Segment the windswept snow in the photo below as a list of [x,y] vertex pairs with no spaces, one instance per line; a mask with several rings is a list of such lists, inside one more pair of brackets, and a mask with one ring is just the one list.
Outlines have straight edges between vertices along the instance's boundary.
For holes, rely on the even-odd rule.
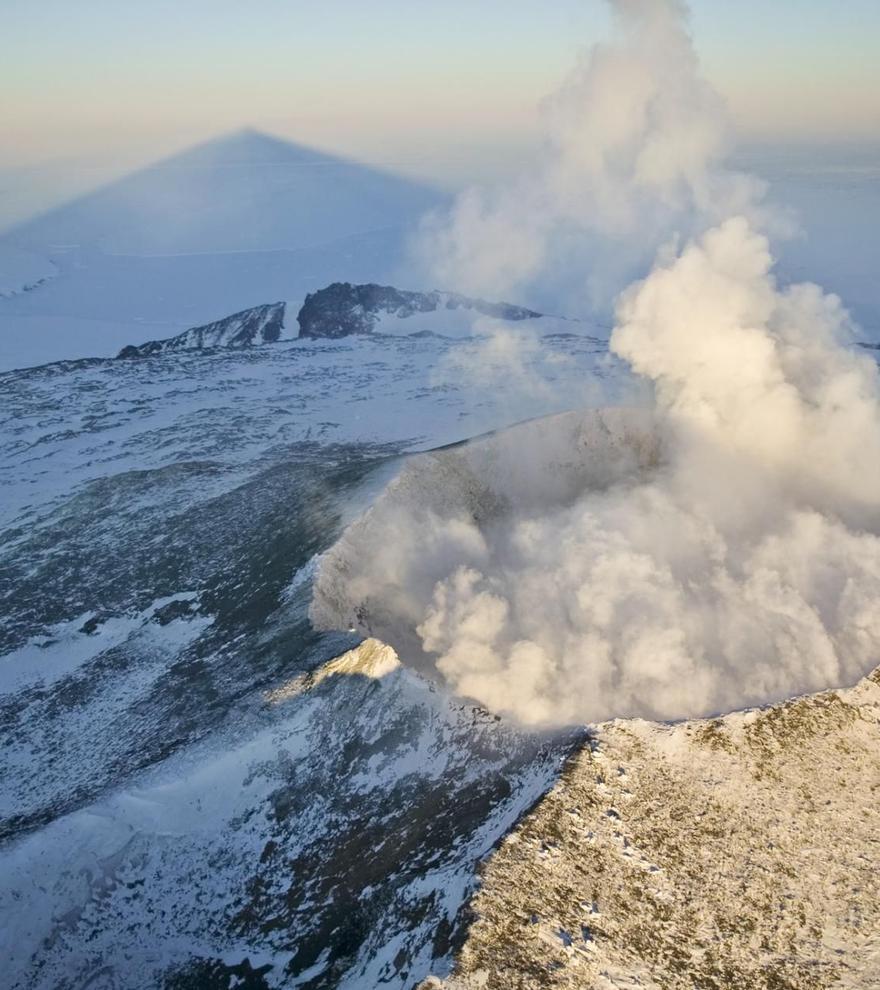
[[224,987],[240,966],[261,970],[259,986],[361,987],[383,985],[404,990],[430,969],[445,965],[462,923],[461,908],[473,887],[474,865],[550,784],[575,739],[546,741],[512,731],[487,714],[453,702],[401,665],[388,647],[370,640],[314,672],[296,691],[285,685],[267,693],[254,730],[244,738],[218,738],[168,762],[156,772],[8,847],[0,863],[0,944],[10,988],[74,987],[99,978],[131,990],[152,988],[174,978],[196,980],[224,973]]

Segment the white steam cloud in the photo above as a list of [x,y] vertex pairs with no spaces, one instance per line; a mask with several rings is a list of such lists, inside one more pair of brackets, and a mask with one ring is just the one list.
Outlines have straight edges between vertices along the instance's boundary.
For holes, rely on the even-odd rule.
[[624,296],[611,347],[656,384],[658,422],[665,462],[648,480],[588,493],[559,511],[510,515],[487,535],[484,561],[458,568],[437,582],[418,629],[425,650],[436,656],[436,668],[458,691],[529,722],[576,721],[635,714],[666,718],[708,714],[854,681],[880,661],[880,390],[875,362],[842,346],[848,327],[839,301],[808,285],[778,291],[769,273],[767,241],[751,232],[745,219],[733,219],[709,233]]
[[458,290],[496,299],[518,293],[539,306],[549,301],[581,309],[587,300],[604,313],[613,294],[649,266],[657,249],[675,230],[687,237],[730,215],[761,215],[758,203],[764,187],[757,179],[721,167],[730,143],[730,128],[724,104],[699,73],[698,60],[685,25],[685,6],[675,0],[613,0],[614,40],[594,47],[585,55],[556,94],[545,101],[546,147],[540,167],[508,185],[463,193],[452,211],[427,217],[416,248],[434,277]]
[[669,0],[615,0],[618,41],[594,51],[553,104],[555,141],[542,171],[492,199],[466,195],[447,222],[431,221],[439,269],[471,292],[522,286],[563,262],[582,263],[597,244],[663,247],[649,275],[620,294],[610,348],[654,389],[653,411],[596,413],[575,428],[565,416],[411,466],[329,554],[316,585],[314,615],[320,624],[353,624],[382,636],[444,678],[456,691],[531,724],[557,724],[633,715],[667,719],[710,714],[855,681],[880,662],[880,380],[876,363],[852,347],[852,328],[840,300],[813,285],[778,286],[752,183],[724,172],[719,165],[725,138],[718,101],[699,76],[680,3]]

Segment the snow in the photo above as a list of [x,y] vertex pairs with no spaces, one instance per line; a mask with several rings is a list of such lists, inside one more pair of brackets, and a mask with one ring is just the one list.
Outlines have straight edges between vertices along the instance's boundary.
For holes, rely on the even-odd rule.
[[[568,360],[548,366],[529,353],[522,368],[548,378],[549,389],[516,396],[464,375],[452,356],[472,354],[474,340],[398,336],[286,342],[249,349],[48,367],[0,376],[6,399],[0,409],[0,512],[4,565],[0,716],[7,770],[0,787],[0,942],[11,987],[48,987],[101,974],[127,987],[151,987],[194,957],[271,964],[270,984],[283,984],[326,962],[316,980],[332,987],[373,985],[375,975],[400,990],[449,956],[436,933],[460,925],[459,909],[473,888],[475,864],[551,782],[572,742],[525,736],[414,675],[385,649],[371,659],[353,636],[314,634],[304,614],[317,561],[336,536],[399,470],[407,451],[453,441],[565,406],[605,356],[604,347],[580,335],[557,342]],[[351,919],[359,926],[350,957],[326,933]]]
[[[570,360],[546,367],[543,353],[526,354],[526,370],[545,381],[548,390],[512,396],[504,365],[497,370],[497,381],[507,383],[507,392],[488,391],[484,377],[468,379],[450,356],[470,354],[470,342],[431,338],[365,336],[334,341],[298,340],[255,348],[246,352],[160,356],[139,361],[76,367],[67,372],[43,371],[1,379],[9,399],[0,411],[0,433],[6,444],[0,474],[3,495],[0,524],[108,473],[152,468],[175,461],[196,443],[204,455],[219,456],[230,465],[243,464],[275,445],[300,441],[343,442],[406,442],[412,448],[449,443],[525,418],[565,409],[578,398],[583,376],[602,367],[605,347],[581,336],[553,345]],[[29,466],[36,455],[46,467],[37,475]],[[234,442],[230,442],[230,416],[236,419]]]
[[[22,254],[38,258],[37,277],[57,269],[57,276],[33,291],[0,300],[0,370],[91,356],[114,356],[124,345],[165,338],[254,306],[280,299],[289,300],[288,334],[295,335],[295,314],[306,294],[336,281],[371,282],[417,288],[407,280],[406,240],[422,212],[439,201],[437,193],[275,140],[246,134],[213,143],[131,177],[7,234],[0,242],[0,272],[5,258]],[[765,154],[750,159],[749,167],[769,175],[774,199],[799,211],[803,233],[781,245],[783,277],[812,278],[841,294],[869,340],[880,340],[880,300],[876,270],[880,208],[876,167],[827,169]],[[383,333],[408,333],[416,330],[459,335],[470,332],[472,320],[461,312],[451,321],[419,318],[419,326],[391,318],[376,330]],[[561,322],[557,332],[606,333]],[[166,205],[154,213],[145,206],[153,195]],[[326,223],[311,206],[312,200],[333,217]],[[568,305],[565,315],[582,316]]]
[[304,249],[359,234],[374,232],[405,223],[440,200],[437,191],[396,175],[254,131],[241,131],[216,138],[147,167],[17,227],[11,234],[21,244],[38,246],[74,244],[110,255],[160,257]]
[[428,333],[446,337],[465,338],[475,334],[488,336],[514,328],[539,336],[558,333],[605,334],[594,322],[550,316],[535,317],[523,320],[509,321],[482,315],[464,306],[455,308],[442,307],[427,313],[418,312],[407,316],[382,311],[377,316],[372,332],[383,335],[409,335],[415,333]]
[[443,199],[436,191],[399,177],[252,132],[245,132],[213,141],[141,171],[9,231],[0,242],[0,272],[5,258],[24,253],[50,259],[59,276],[31,292],[0,300],[0,370],[35,366],[49,361],[115,355],[124,345],[165,338],[257,305],[285,299],[295,301],[333,281],[390,281],[405,261],[405,240],[422,213]]
[[[514,832],[517,842],[504,842],[482,868],[482,885],[471,906],[477,918],[458,957],[454,977],[432,986],[468,990],[485,985],[538,986],[520,974],[551,968],[559,988],[705,985],[763,987],[781,981],[792,987],[834,986],[849,990],[877,985],[880,943],[876,895],[877,790],[880,779],[880,670],[853,688],[798,698],[768,708],[667,725],[638,720],[617,720],[591,727],[592,741],[569,765],[565,774]],[[555,937],[580,930],[585,911],[589,916],[589,954],[566,953]],[[574,807],[579,816],[566,822],[563,810]],[[544,851],[550,841],[555,854],[549,866]],[[587,834],[577,823],[582,820],[593,826]],[[612,798],[619,814],[608,817]]]
[[[448,972],[452,942],[441,946],[437,933],[461,924],[478,863],[555,781],[572,742],[525,736],[481,711],[456,701],[384,652],[373,663],[350,635],[317,636],[302,615],[316,569],[330,545],[399,470],[405,455],[583,404],[587,382],[615,387],[602,336],[591,324],[550,318],[523,322],[541,346],[485,351],[499,325],[441,314],[381,319],[377,336],[337,341],[294,340],[235,353],[166,355],[137,362],[80,363],[0,376],[0,516],[4,573],[0,701],[5,767],[0,797],[5,843],[0,852],[0,946],[13,988],[106,983],[150,988],[194,956],[271,967],[269,985],[386,986],[402,990],[428,971]],[[289,299],[288,334],[305,294],[336,280],[401,284],[406,230],[434,194],[350,166],[256,141],[249,137],[120,183],[4,238],[0,258],[29,254],[55,278],[0,302],[0,368],[114,353],[127,344],[166,337],[272,300]],[[630,723],[602,727],[602,742],[547,799],[545,821],[567,829],[577,855],[606,856],[612,873],[673,901],[672,870],[649,836],[624,833],[639,814],[671,828],[735,767],[722,753],[696,760],[685,730]],[[865,702],[856,730],[841,737],[845,749],[816,739],[789,757],[805,763],[791,779],[828,790],[829,817],[802,831],[819,850],[803,875],[822,874],[829,845],[838,880],[852,828],[852,800],[875,786],[872,765],[858,760],[877,709]],[[525,829],[501,848],[541,862],[525,886],[529,918],[546,884],[566,873],[567,846]],[[861,316],[875,304],[868,223],[864,250],[848,275],[844,251],[836,272]],[[734,804],[745,794],[778,815],[779,783],[738,774],[725,792]],[[594,906],[591,929],[613,914],[586,889],[575,889],[571,918],[548,918],[552,937],[580,931],[582,901]],[[695,775],[696,798],[684,808],[662,775],[669,766]],[[853,180],[851,209],[875,216],[872,192]],[[344,959],[327,937],[349,923],[358,934]],[[827,928],[828,944],[849,945],[845,917]],[[754,714],[729,721],[734,739],[760,720]],[[608,941],[596,934],[587,951],[604,960]],[[821,237],[811,242],[805,269],[824,251]],[[784,815],[797,813],[797,795],[785,792]],[[821,886],[808,888],[818,904],[831,902]],[[872,826],[870,805],[854,827]]]
[[[0,897],[0,945],[13,986],[53,986],[60,978],[83,978],[100,966],[132,988],[155,986],[162,969],[196,955],[271,964],[270,986],[292,985],[283,975],[294,954],[286,928],[304,926],[308,884],[320,880],[306,869],[308,850],[333,862],[334,843],[345,843],[349,827],[333,804],[343,795],[333,778],[340,759],[358,762],[351,742],[369,731],[390,762],[357,801],[367,821],[396,807],[408,818],[397,792],[416,771],[473,784],[509,763],[509,793],[481,825],[464,825],[451,847],[406,878],[391,876],[359,890],[368,911],[385,912],[359,953],[334,980],[338,986],[407,985],[394,960],[402,950],[416,972],[426,972],[432,962],[430,945],[440,918],[452,922],[473,884],[473,865],[547,786],[558,769],[561,754],[534,756],[534,744],[490,720],[478,733],[486,754],[476,760],[470,749],[474,714],[454,704],[395,661],[376,673],[375,687],[366,692],[357,677],[316,678],[307,691],[275,706],[270,725],[241,742],[217,740],[172,760],[138,782],[19,841],[3,855]],[[238,941],[223,932],[240,909],[256,873],[276,912],[293,903],[291,918],[279,931]],[[273,796],[288,779],[317,796],[288,822],[273,820]],[[283,844],[290,876],[266,874],[259,865],[270,835]],[[295,974],[294,986],[330,967],[328,948]],[[419,766],[411,766],[408,721],[433,743],[420,748]],[[426,912],[421,928],[403,927],[395,911]],[[352,672],[369,644],[364,644],[345,661]],[[36,951],[42,961],[38,976],[29,966]],[[315,920],[332,905],[322,902],[311,913]],[[299,893],[291,903],[290,886]]]
[[54,277],[57,273],[57,268],[51,261],[44,257],[0,241],[0,298],[36,289],[42,283]]
[[[130,639],[146,635],[172,653],[180,652],[188,642],[198,637],[211,623],[211,617],[199,616],[176,619],[164,625],[148,625],[160,609],[174,602],[198,604],[198,592],[184,592],[156,600],[147,608],[139,612],[99,619],[95,613],[85,613],[71,620],[49,626],[42,634],[30,637],[25,645],[0,657],[0,694],[9,694],[37,684],[45,686],[65,677],[106,651]],[[90,632],[84,630],[91,619],[96,628]]]

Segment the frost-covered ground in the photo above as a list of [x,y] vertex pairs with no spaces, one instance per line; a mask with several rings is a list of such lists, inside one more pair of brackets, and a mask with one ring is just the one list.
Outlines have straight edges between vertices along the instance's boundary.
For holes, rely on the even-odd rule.
[[[111,355],[127,344],[166,338],[259,304],[288,299],[293,312],[306,294],[337,280],[390,283],[406,288],[461,289],[457,285],[421,286],[407,275],[406,233],[438,196],[403,181],[380,184],[385,214],[373,212],[375,176],[338,161],[301,161],[304,150],[253,134],[242,134],[206,146],[133,176],[3,236],[2,249],[40,256],[53,265],[58,275],[32,291],[0,300],[0,369],[28,367],[55,360]],[[779,245],[782,275],[787,280],[814,280],[843,297],[869,340],[880,341],[880,283],[876,276],[876,258],[880,256],[880,150],[873,148],[833,150],[824,158],[812,150],[754,148],[739,164],[769,179],[772,201],[796,212],[801,234]],[[515,299],[544,311],[560,311],[537,300]],[[158,211],[149,208],[151,194],[165,205]],[[0,293],[4,258],[0,252]],[[580,316],[567,305],[565,315]]]
[[[460,940],[475,864],[551,783],[574,740],[521,734],[434,688],[377,643],[313,630],[306,615],[316,561],[409,455],[533,417],[599,401],[595,384],[613,373],[598,326],[557,323],[454,341],[434,321],[411,329],[421,336],[380,335],[336,341],[290,341],[233,352],[170,354],[137,362],[73,361],[0,376],[0,747],[0,945],[12,987],[266,986],[410,986],[430,971],[443,974]],[[214,252],[192,239],[180,249],[84,239],[51,241],[56,278],[0,303],[0,368],[104,354],[276,299],[296,300],[335,279],[382,280],[401,260],[401,226],[377,227],[345,212],[327,237],[239,242],[230,223]],[[814,171],[793,179],[788,166],[775,176],[774,196],[803,207],[807,236],[783,248],[783,275],[819,279],[844,294],[870,339],[876,339],[876,175],[855,171],[845,183]],[[651,879],[659,858],[613,825],[622,808],[599,802],[608,847]],[[533,930],[569,959],[577,931],[567,914],[556,935],[544,924],[512,933],[530,951]],[[645,801],[704,797],[685,780],[655,794],[651,760],[645,764]],[[772,813],[776,781],[738,796]],[[841,786],[834,750],[819,748],[830,789]],[[818,829],[844,828],[846,804],[829,795],[838,818],[814,819]],[[855,249],[837,250],[844,229],[859,230]],[[657,895],[661,905],[691,888],[674,885]],[[246,236],[271,214],[240,218]],[[672,918],[683,932],[693,919],[686,911]],[[842,203],[859,224],[840,223]],[[854,772],[850,794],[867,794]],[[869,911],[859,894],[853,916]],[[584,788],[593,787],[589,753]]]
[[520,734],[470,706],[455,702],[375,645],[334,664],[331,660],[357,644],[354,635],[314,633],[306,615],[315,560],[412,452],[463,439],[523,418],[563,409],[582,398],[584,380],[608,372],[604,343],[584,335],[553,335],[542,341],[454,340],[430,336],[284,342],[235,352],[169,354],[137,361],[72,362],[2,376],[0,491],[0,744],[4,756],[0,789],[0,927],[7,985],[17,987],[227,986],[236,973],[252,986],[407,986],[444,964],[457,942],[475,863],[551,783],[573,740]]

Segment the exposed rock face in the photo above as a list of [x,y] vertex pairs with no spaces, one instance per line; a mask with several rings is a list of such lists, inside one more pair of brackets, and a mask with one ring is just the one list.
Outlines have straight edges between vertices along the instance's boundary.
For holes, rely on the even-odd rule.
[[278,341],[284,326],[285,302],[277,302],[251,308],[206,325],[189,329],[178,335],[167,339],[150,341],[140,345],[128,345],[119,352],[118,358],[139,358],[163,353],[216,348],[239,348]]
[[598,725],[592,743],[573,760],[559,782],[484,866],[482,887],[471,904],[476,916],[458,960],[456,975],[443,984],[433,978],[423,986],[463,988],[639,988],[737,990],[811,990],[880,987],[880,904],[877,894],[880,853],[880,669],[852,689],[824,693],[713,720],[695,720],[671,726],[631,720]]
[[[414,292],[373,284],[334,283],[308,296],[298,315],[299,337],[331,339],[382,332],[384,320],[397,331],[400,321],[418,314],[469,314],[475,317],[483,316],[506,321],[518,321],[541,318],[541,313],[507,303],[494,303],[445,292]],[[278,302],[254,307],[206,325],[189,329],[174,337],[127,346],[118,353],[118,358],[140,358],[164,353],[219,348],[237,348],[278,341],[284,328],[285,302]],[[424,328],[413,325],[414,333],[425,332]],[[447,329],[445,321],[441,320],[442,329]]]
[[337,282],[307,296],[298,316],[301,337],[339,338],[355,334],[373,334],[383,314],[403,319],[419,314],[431,313],[443,310],[471,310],[476,314],[511,321],[518,321],[541,317],[540,313],[507,303],[493,303],[452,293],[435,291],[427,292],[404,291],[388,286],[373,284],[354,284]]

